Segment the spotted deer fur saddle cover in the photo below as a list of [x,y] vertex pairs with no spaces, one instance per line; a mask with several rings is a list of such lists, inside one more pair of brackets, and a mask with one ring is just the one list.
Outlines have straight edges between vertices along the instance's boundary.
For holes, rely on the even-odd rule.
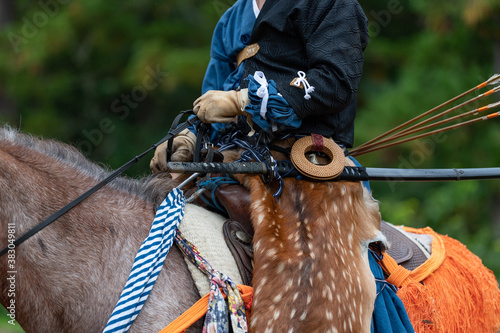
[[[232,274],[241,278],[242,283],[254,286],[251,326],[256,331],[287,328],[299,331],[313,327],[313,331],[320,331],[338,324],[331,321],[350,323],[355,331],[366,331],[369,327],[375,292],[374,280],[366,258],[369,244],[373,241],[386,241],[386,236],[393,247],[392,254],[401,265],[416,265],[427,256],[424,244],[432,242],[425,239],[410,241],[404,231],[381,221],[377,203],[360,183],[322,182],[286,178],[282,195],[277,200],[272,195],[276,190],[272,184],[264,184],[261,178],[256,176],[236,175],[237,180],[243,185],[221,185],[214,193],[217,200],[226,210],[230,218],[223,223],[220,233],[224,235],[227,248],[211,240],[207,246],[218,250],[224,248],[229,249],[232,256],[229,261],[238,265],[237,272]],[[318,314],[311,302],[323,299],[325,308],[334,309],[341,307],[336,315],[327,311]],[[275,317],[284,304],[295,304],[295,309],[288,309],[287,319]],[[355,300],[360,312],[352,319],[348,310],[352,305],[343,304]],[[339,289],[348,291],[342,296],[338,293]]]
[[[252,244],[254,232],[250,216],[250,192],[242,186],[238,185],[223,185],[216,189],[215,194],[216,199],[225,209],[229,219],[225,221],[223,227],[224,239],[236,262],[244,284],[251,285],[252,281],[253,263],[253,248]],[[381,221],[380,227],[387,240],[388,246],[386,253],[392,257],[396,262],[407,269],[412,270],[424,263],[431,256],[431,250],[432,236],[424,234],[417,234],[405,231],[403,229],[385,221]]]
[[[380,215],[377,203],[360,183],[321,182],[288,178],[284,179],[283,192],[276,200],[273,196],[275,184],[264,184],[259,176],[236,175],[241,184],[250,190],[251,219],[254,230],[253,249],[254,256],[253,279],[254,296],[250,326],[255,331],[327,331],[338,324],[349,323],[354,331],[369,331],[375,296],[375,282],[368,263],[368,244],[373,241],[386,240],[380,232]],[[358,312],[351,318],[352,302],[356,302]],[[327,309],[340,309],[340,313],[334,314]],[[322,311],[318,311],[317,301],[322,303]],[[294,308],[283,309],[288,305]]]

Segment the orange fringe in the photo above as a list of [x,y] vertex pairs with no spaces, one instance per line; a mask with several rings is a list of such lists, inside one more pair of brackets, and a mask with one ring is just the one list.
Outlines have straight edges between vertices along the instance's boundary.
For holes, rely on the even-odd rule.
[[[497,281],[493,273],[482,264],[481,260],[458,241],[449,237],[437,234],[430,228],[420,229],[404,228],[410,232],[431,234],[433,238],[431,259],[411,272],[394,266],[394,260],[385,254],[381,265],[387,274],[397,273],[392,279],[398,283],[397,287],[401,287],[397,293],[403,302],[416,332],[497,332],[500,328],[500,292]],[[442,264],[439,259],[440,254],[444,254]],[[436,258],[434,250],[439,250]]]

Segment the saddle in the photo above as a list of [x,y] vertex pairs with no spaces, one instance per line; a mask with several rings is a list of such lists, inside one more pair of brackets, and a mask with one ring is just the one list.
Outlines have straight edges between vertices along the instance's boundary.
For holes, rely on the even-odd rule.
[[[425,262],[430,256],[430,243],[432,240],[432,236],[428,235],[419,235],[411,233],[408,233],[397,227],[385,221],[381,221],[381,231],[386,237],[390,246],[386,253],[396,261],[396,263],[411,271],[413,270]],[[425,246],[428,244],[429,247]]]
[[[235,260],[244,283],[252,286],[253,256],[252,242],[254,234],[250,216],[250,193],[246,188],[240,185],[221,185],[215,191],[215,196],[219,203],[226,209],[229,219],[224,222],[223,229],[224,237],[227,245]],[[425,240],[421,242],[417,237],[409,234],[387,222],[381,220],[381,231],[385,235],[390,246],[384,254],[388,255],[394,259],[398,265],[400,265],[409,270],[412,270],[419,266],[429,258],[430,254],[423,244]]]
[[253,248],[252,244],[254,233],[250,215],[250,194],[248,190],[240,185],[232,185],[220,185],[215,191],[215,196],[219,203],[226,209],[229,219],[224,222],[223,227],[223,234],[227,245],[235,260],[244,284],[251,286],[253,267]]

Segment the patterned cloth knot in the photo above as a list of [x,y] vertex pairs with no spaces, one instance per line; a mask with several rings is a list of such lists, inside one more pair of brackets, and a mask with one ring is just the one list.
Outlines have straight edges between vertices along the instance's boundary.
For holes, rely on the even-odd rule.
[[[210,278],[210,291],[207,314],[206,314],[203,333],[229,333],[228,311],[231,322],[232,331],[236,333],[246,333],[248,330],[245,306],[238,289],[234,282],[225,274],[214,269],[201,255],[198,249],[185,238],[178,229],[175,240],[177,245],[190,261],[194,263],[198,268]],[[227,306],[223,293],[227,296],[228,302]]]

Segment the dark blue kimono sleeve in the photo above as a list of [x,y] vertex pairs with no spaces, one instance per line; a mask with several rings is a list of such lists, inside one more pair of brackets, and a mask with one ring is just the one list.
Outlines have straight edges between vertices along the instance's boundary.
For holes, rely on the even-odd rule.
[[308,68],[301,69],[305,72],[308,83],[316,89],[310,94],[311,98],[307,98],[304,90],[290,85],[290,82],[277,82],[279,90],[301,119],[306,117],[327,115],[343,111],[354,101],[361,76],[364,62],[363,51],[368,43],[367,20],[361,7],[357,1],[349,0],[324,1],[302,0],[303,10],[297,15],[290,18],[301,33],[305,46]]

